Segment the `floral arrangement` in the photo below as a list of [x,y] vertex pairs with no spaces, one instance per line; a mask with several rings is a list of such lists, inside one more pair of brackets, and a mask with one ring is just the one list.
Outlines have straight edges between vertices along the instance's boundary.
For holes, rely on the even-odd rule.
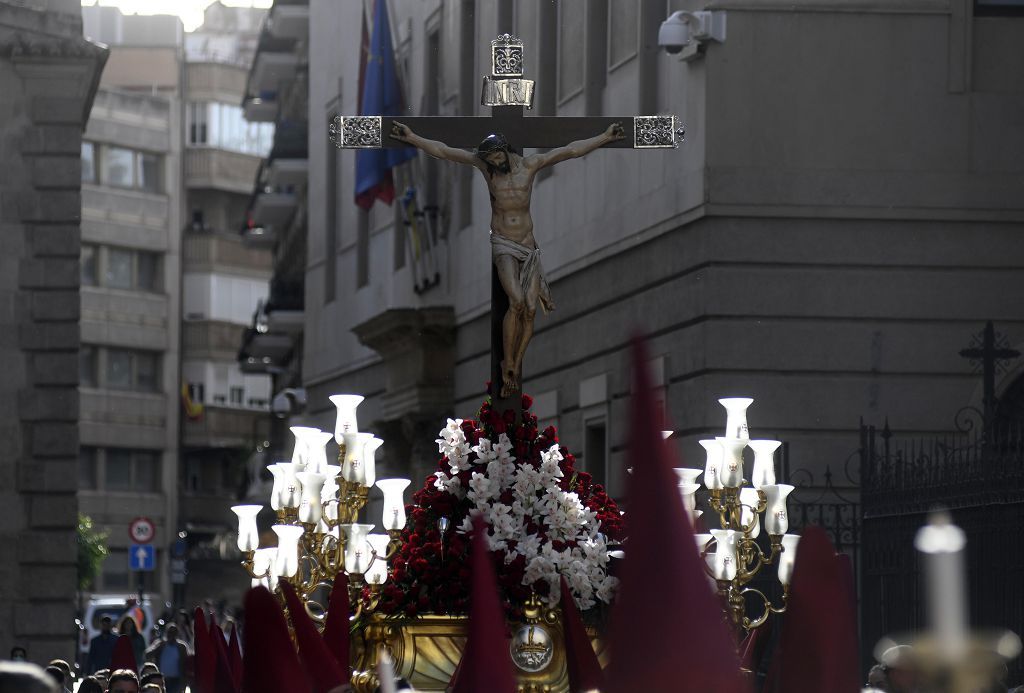
[[472,511],[482,512],[488,526],[488,540],[507,617],[521,618],[521,606],[533,591],[555,606],[560,598],[559,581],[564,576],[581,610],[612,601],[617,579],[608,574],[607,544],[622,538],[622,520],[615,503],[599,484],[593,484],[590,475],[574,468],[575,459],[559,442],[554,426],[538,433],[536,417],[529,411],[533,400],[524,394],[519,424],[513,411],[496,412],[488,399],[481,407],[477,420],[449,420],[436,442],[442,456],[437,469],[413,496],[413,505],[406,507],[410,519],[402,534],[402,546],[392,559],[392,575],[382,590],[378,611],[389,615],[458,614],[468,613],[471,584],[469,552]]

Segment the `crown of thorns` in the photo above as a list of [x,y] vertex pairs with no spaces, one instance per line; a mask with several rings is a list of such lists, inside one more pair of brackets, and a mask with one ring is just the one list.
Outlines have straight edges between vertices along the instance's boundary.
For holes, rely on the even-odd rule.
[[503,151],[507,153],[511,151],[511,147],[502,134],[498,133],[494,133],[487,136],[478,146],[476,151],[478,155],[482,156],[495,151]]

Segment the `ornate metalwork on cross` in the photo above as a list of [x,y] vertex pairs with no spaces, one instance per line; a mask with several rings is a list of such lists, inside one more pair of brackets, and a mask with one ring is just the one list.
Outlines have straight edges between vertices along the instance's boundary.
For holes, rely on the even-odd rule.
[[[636,149],[675,148],[684,140],[684,130],[673,115],[614,117],[524,117],[523,108],[532,108],[534,81],[525,79],[523,41],[506,33],[491,42],[491,75],[484,77],[480,104],[492,107],[491,116],[447,117],[336,116],[329,127],[329,139],[339,148],[417,147],[433,157],[473,166],[481,172],[489,188],[492,210],[490,233],[492,249],[492,392],[497,410],[508,408],[518,411],[517,400],[521,393],[523,357],[533,332],[533,320],[537,306],[546,312],[554,308],[540,261],[540,248],[533,234],[534,224],[530,214],[530,196],[537,171],[568,159],[580,157],[604,146]],[[524,148],[549,149],[544,152],[522,156]]]

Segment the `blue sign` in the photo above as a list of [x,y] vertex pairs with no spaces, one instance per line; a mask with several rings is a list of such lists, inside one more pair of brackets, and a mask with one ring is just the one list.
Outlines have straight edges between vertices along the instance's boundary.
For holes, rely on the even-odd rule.
[[153,571],[155,563],[155,550],[153,546],[149,544],[132,544],[129,550],[130,570],[135,571]]

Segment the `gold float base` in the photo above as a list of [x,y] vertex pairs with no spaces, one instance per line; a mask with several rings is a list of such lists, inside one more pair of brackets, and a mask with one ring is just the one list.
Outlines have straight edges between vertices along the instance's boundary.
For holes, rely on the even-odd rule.
[[[375,664],[379,647],[386,646],[394,663],[396,674],[405,679],[418,691],[445,691],[460,660],[465,646],[469,617],[426,615],[410,619],[389,619],[373,616],[363,631],[363,640],[355,654],[356,669],[352,682],[357,692],[371,693],[377,686]],[[561,622],[543,624],[553,644],[551,660],[540,671],[529,673],[512,665],[518,676],[518,693],[546,693],[569,692],[569,684]],[[602,667],[606,666],[608,653],[604,642],[594,630],[587,628],[594,650]],[[512,633],[521,628],[522,624],[513,624]]]

